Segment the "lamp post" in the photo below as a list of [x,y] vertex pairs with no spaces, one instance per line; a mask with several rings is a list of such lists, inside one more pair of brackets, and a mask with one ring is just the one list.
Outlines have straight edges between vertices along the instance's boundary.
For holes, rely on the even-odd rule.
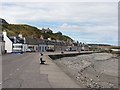
[[77,49],[79,53],[79,41],[77,41]]
[[64,53],[63,50],[62,45],[62,41],[61,44],[61,53],[63,54]]

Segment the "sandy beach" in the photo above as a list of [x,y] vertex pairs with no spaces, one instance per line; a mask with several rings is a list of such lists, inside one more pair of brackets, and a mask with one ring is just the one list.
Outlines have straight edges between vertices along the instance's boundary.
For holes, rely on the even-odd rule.
[[81,86],[84,88],[118,88],[118,61],[119,57],[115,55],[108,53],[93,53],[95,54],[79,55],[75,57],[66,57],[54,60],[55,63],[67,74]]

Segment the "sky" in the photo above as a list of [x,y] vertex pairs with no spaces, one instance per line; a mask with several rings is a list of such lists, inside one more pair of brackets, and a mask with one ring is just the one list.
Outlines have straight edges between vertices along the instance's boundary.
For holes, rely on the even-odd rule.
[[104,44],[117,45],[118,43],[118,3],[116,2],[3,2],[0,8],[0,17],[4,19],[9,23],[16,24],[26,24],[38,27],[39,29],[44,28],[50,28],[54,31],[52,32],[57,32],[59,31],[63,33],[64,35],[68,35],[69,36],[76,41],[87,43],[95,43]]

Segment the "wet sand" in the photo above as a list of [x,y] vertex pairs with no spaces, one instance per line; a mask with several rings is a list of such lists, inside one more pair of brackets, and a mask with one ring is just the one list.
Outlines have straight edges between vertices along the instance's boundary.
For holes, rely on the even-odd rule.
[[120,58],[115,55],[107,53],[93,53],[95,54],[79,55],[75,57],[66,57],[54,60],[55,63],[67,74],[73,79],[81,86],[84,88],[118,88],[118,59]]

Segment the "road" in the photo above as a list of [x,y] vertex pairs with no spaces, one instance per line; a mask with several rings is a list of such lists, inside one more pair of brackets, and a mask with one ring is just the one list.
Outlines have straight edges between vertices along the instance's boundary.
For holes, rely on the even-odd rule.
[[[47,58],[48,56],[46,55],[61,54],[61,52],[46,52],[48,53],[44,53],[44,58],[47,62],[47,65],[40,65],[39,59],[40,57],[40,53],[32,53],[14,54],[6,54],[2,56],[2,88],[78,88],[79,86],[68,76],[59,68],[55,65],[55,64],[51,59]],[[64,54],[73,53],[77,53],[75,52],[64,52]]]
[[48,81],[48,78],[46,74],[40,74],[40,70],[39,57],[39,53],[26,53],[22,54],[9,54],[3,55],[2,62],[2,88],[49,88],[51,87]]

